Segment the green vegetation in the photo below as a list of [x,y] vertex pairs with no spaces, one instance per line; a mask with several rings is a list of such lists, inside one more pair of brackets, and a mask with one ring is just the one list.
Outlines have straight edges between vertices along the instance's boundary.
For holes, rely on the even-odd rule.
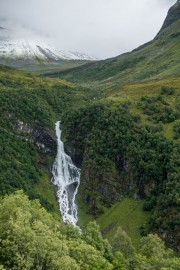
[[[175,22],[164,29],[162,29],[158,36],[152,41],[136,49],[129,53],[126,53],[117,57],[89,64],[58,73],[58,76],[60,76],[74,82],[93,87],[98,87],[102,86],[105,88],[110,88],[118,86],[116,85],[128,84],[136,82],[154,80],[165,78],[179,77],[179,62],[180,54],[179,41],[180,37],[179,33],[180,21],[178,16]],[[52,76],[56,77],[57,73],[52,73]]]
[[[180,118],[180,110],[179,49],[179,22],[178,18],[162,30],[154,40],[131,52],[115,58],[88,64],[51,75],[55,78],[49,78],[26,73],[2,66],[0,66],[0,142],[1,155],[0,160],[1,171],[0,182],[0,196],[9,195],[0,201],[0,264],[6,269],[76,269],[174,270],[179,269],[179,261],[157,236],[148,233],[156,233],[172,247],[178,248],[179,216]],[[50,169],[56,152],[54,124],[58,119],[62,120],[63,139],[68,152],[81,168],[81,184],[78,195],[79,215],[79,222],[83,229],[81,234],[74,228],[64,225],[57,217],[58,209],[54,189],[50,181]],[[10,195],[21,188],[32,199],[37,199],[52,215],[44,210],[37,201],[31,202],[22,192]],[[104,236],[108,238],[113,247],[102,237],[95,222],[88,224],[91,219],[96,219]],[[46,135],[43,141],[38,141],[40,136],[35,137],[34,130]],[[127,249],[131,249],[131,256],[127,256]],[[67,82],[64,77],[72,81]]]
[[[75,147],[83,160],[80,194],[83,199],[88,205],[88,212],[96,217],[103,214],[105,208],[110,206],[119,200],[123,196],[128,195],[146,199],[145,208],[146,211],[151,211],[150,220],[141,230],[145,235],[149,230],[155,230],[158,232],[160,228],[166,231],[174,240],[178,229],[178,196],[177,192],[178,188],[178,174],[179,140],[168,139],[163,135],[164,131],[164,126],[163,119],[165,123],[170,120],[170,114],[165,115],[164,106],[176,116],[171,118],[172,123],[179,117],[179,109],[174,113],[172,109],[172,103],[166,102],[160,95],[152,97],[145,97],[135,104],[130,103],[112,104],[101,104],[91,105],[79,111],[73,111],[67,115],[64,127],[64,132],[68,145]],[[148,116],[147,123],[141,122],[141,115],[148,113],[143,109],[145,108],[151,112]],[[158,113],[150,108],[157,102]],[[132,104],[137,110],[138,114],[131,113]],[[109,217],[106,227],[111,226],[111,221]],[[153,116],[160,117],[162,113],[163,118],[159,119]],[[113,216],[113,209],[110,214]]]
[[105,211],[105,213],[100,216],[97,220],[97,222],[100,226],[102,232],[105,237],[111,242],[112,239],[119,225],[120,226],[121,226],[126,233],[131,237],[133,245],[137,248],[139,248],[140,240],[142,237],[140,234],[140,229],[149,219],[149,213],[143,211],[143,201],[130,199],[131,198],[125,198],[123,201],[115,204],[110,208]]
[[80,228],[84,228],[89,222],[94,220],[93,216],[89,213],[88,212],[88,205],[84,202],[83,201],[81,197],[77,195],[76,202],[77,200],[78,210],[78,223],[80,227]]
[[36,73],[40,74],[48,72],[57,72],[61,71],[80,66],[84,64],[89,62],[90,61],[80,60],[62,60],[62,59],[58,61],[48,60],[43,59],[36,57],[36,59],[31,59],[17,58],[12,60],[11,58],[5,57],[1,57],[0,60],[0,64],[6,65],[9,66],[22,70],[29,72]]
[[135,253],[135,249],[132,244],[131,240],[127,235],[122,229],[123,228],[119,227],[118,228],[112,240],[112,249],[113,253],[115,253],[119,251],[121,251],[121,252],[126,259],[134,257]]
[[[40,195],[42,199],[40,200],[51,202],[51,205],[49,205],[49,210],[55,212],[58,216],[59,214],[59,207],[56,199],[54,186],[52,185],[54,184],[50,183],[51,176],[49,171],[44,171],[44,175],[42,172],[42,175],[37,183],[36,185],[35,183],[35,189],[37,193],[38,194]],[[47,206],[46,207],[47,209]]]
[[[86,231],[82,236],[78,229],[65,225],[55,219],[41,207],[37,200],[32,202],[21,192],[17,192],[16,194],[5,198],[1,201],[0,206],[0,261],[6,269],[65,269],[113,269],[111,264],[105,257],[112,251],[108,250],[106,256],[105,253],[104,245],[107,245],[105,241],[97,230],[99,228],[93,228],[99,235],[98,243],[94,237],[94,244],[89,244],[89,239],[93,239],[91,233],[91,232]],[[96,247],[96,243],[101,244],[102,245]]]
[[[55,152],[50,153],[38,148],[32,140],[32,134],[18,129],[18,121],[22,121],[29,129],[35,125],[45,128],[54,138],[54,123],[58,118],[63,120],[63,137],[70,149],[74,149],[82,166],[82,173],[79,200],[79,219],[82,227],[92,219],[92,214],[96,218],[124,196],[136,196],[147,200],[145,209],[152,212],[150,221],[141,231],[145,234],[154,228],[158,233],[159,228],[164,228],[173,238],[178,228],[175,222],[165,216],[161,216],[161,202],[167,200],[168,204],[166,210],[172,213],[172,219],[176,220],[177,211],[172,211],[173,208],[166,192],[166,186],[171,178],[176,179],[178,164],[171,163],[171,156],[176,155],[179,138],[178,138],[179,98],[179,83],[178,79],[165,80],[124,86],[103,92],[79,87],[63,80],[43,78],[25,73],[1,66],[0,72],[1,78],[1,131],[1,163],[2,169],[0,185],[1,195],[8,194],[18,189],[23,189],[32,199],[39,198],[43,206],[50,211],[58,213],[54,189],[48,180],[50,177],[49,170],[54,158]],[[132,226],[132,230],[126,232],[132,237],[133,243],[137,246],[139,242],[140,232]],[[128,216],[123,223],[128,224]],[[109,239],[115,234],[113,229]],[[174,193],[173,186],[170,192]],[[154,106],[159,111],[153,110]],[[127,97],[123,98],[126,92]],[[173,89],[170,93],[168,89]],[[140,220],[139,225],[143,225]],[[107,227],[111,224],[106,223]],[[177,203],[175,200],[174,207]]]
[[172,250],[166,248],[164,242],[155,235],[149,235],[141,239],[141,248],[139,252],[135,251],[130,239],[122,229],[119,227],[113,240],[112,248],[107,240],[104,240],[99,230],[99,226],[94,222],[89,223],[81,233],[78,229],[72,226],[64,224],[54,217],[39,205],[41,204],[37,200],[31,202],[22,191],[19,191],[14,194],[1,198],[0,203],[0,269],[12,269],[16,270],[20,269],[29,270],[33,269],[36,270],[42,269],[46,270],[73,269],[79,270],[98,269],[116,270],[120,269],[129,270],[133,269],[140,270],[146,269],[157,270],[169,269],[176,270],[180,267],[180,260],[174,256]]
[[180,122],[179,122],[175,123],[175,124],[173,128],[174,134],[175,132],[174,139],[178,139],[180,136]]
[[[0,161],[1,166],[0,187],[0,195],[8,194],[18,189],[23,189],[32,198],[39,198],[41,202],[48,210],[57,212],[58,210],[53,186],[49,184],[50,178],[49,170],[54,158],[55,151],[47,152],[46,150],[40,149],[33,138],[32,131],[33,127],[44,127],[54,137],[54,124],[57,119],[60,119],[62,114],[69,110],[69,107],[77,107],[85,103],[86,99],[84,92],[88,91],[76,87],[74,84],[61,80],[57,80],[45,79],[9,68],[0,66],[0,110],[1,114],[0,125],[1,154]],[[24,130],[20,127],[24,124]]]

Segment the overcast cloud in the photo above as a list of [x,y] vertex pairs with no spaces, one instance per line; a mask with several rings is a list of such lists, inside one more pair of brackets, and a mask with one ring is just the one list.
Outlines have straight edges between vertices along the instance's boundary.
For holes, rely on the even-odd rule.
[[88,54],[93,55],[99,58],[106,58],[118,55],[133,49],[142,44],[152,39],[159,30],[164,20],[168,10],[177,0],[30,0],[0,0],[0,26],[7,26],[13,28],[15,37],[19,38],[28,36],[39,37],[48,37],[54,41],[59,49],[84,52]]

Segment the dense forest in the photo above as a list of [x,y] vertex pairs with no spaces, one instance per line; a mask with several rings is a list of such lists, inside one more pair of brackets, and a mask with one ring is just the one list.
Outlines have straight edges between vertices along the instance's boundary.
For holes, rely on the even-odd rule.
[[64,224],[41,207],[38,201],[30,201],[26,195],[25,196],[21,190],[14,194],[4,197],[0,203],[0,237],[1,241],[0,256],[0,269],[53,269],[51,270],[60,269],[103,269],[101,270],[121,269],[125,270],[132,269],[138,270],[153,269],[167,269],[178,270],[180,266],[180,261],[174,255],[172,250],[166,248],[164,242],[156,235],[151,234],[141,239],[141,249],[137,252],[133,246],[130,239],[124,231],[119,227],[112,241],[112,246],[103,238],[95,221],[88,224],[83,232],[72,226]]
[[[102,214],[104,210],[125,196],[144,200],[144,210],[150,212],[150,220],[140,228],[141,234],[145,235],[151,231],[155,231],[161,236],[166,235],[165,240],[174,246],[178,246],[178,199],[179,137],[179,96],[177,82],[172,83],[173,87],[158,84],[156,92],[153,96],[139,96],[136,102],[131,101],[113,102],[105,99],[101,92],[90,91],[86,88],[78,87],[65,81],[46,79],[6,68],[1,66],[1,150],[1,195],[9,194],[18,189],[23,189],[31,199],[38,198],[46,209],[57,213],[57,206],[52,186],[43,186],[50,176],[49,171],[56,152],[56,147],[53,129],[56,119],[62,119],[63,135],[67,149],[77,165],[82,167],[81,185],[79,193],[81,198],[88,206],[88,213],[92,214],[95,218]],[[38,138],[33,138],[33,127],[44,127],[53,139],[55,144],[47,144],[45,149],[37,142]],[[43,189],[48,187],[52,191],[47,194],[43,193]],[[167,124],[172,129],[166,134]],[[90,106],[88,100],[92,101]]]
[[[110,205],[121,197],[127,195],[146,200],[144,204],[144,210],[151,212],[151,217],[147,226],[142,228],[142,232],[146,233],[150,230],[160,230],[167,233],[167,239],[177,239],[179,225],[178,216],[179,210],[178,206],[179,194],[179,185],[177,180],[179,179],[179,155],[180,147],[177,130],[178,122],[174,125],[174,132],[173,139],[169,140],[163,134],[163,122],[174,122],[179,116],[180,112],[178,107],[177,111],[172,109],[161,95],[151,98],[145,97],[140,100],[137,106],[142,111],[146,108],[145,113],[153,121],[147,124],[141,124],[141,117],[137,114],[133,114],[129,112],[131,105],[126,103],[112,107],[111,105],[93,106],[88,107],[76,113],[72,112],[66,120],[65,131],[69,135],[67,136],[68,144],[79,150],[79,156],[83,158],[81,188],[80,192],[85,201],[89,204],[89,211],[96,216],[103,213],[103,207]],[[158,119],[156,111],[152,107],[158,108]],[[156,100],[162,107],[155,104]],[[166,110],[171,113],[166,114]]]

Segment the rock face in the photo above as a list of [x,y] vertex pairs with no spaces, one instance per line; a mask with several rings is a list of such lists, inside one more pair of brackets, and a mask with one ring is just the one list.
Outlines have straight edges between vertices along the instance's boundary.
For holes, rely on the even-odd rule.
[[[160,229],[158,230],[158,234],[165,242],[169,242],[168,243],[176,248],[177,252],[180,252],[180,243],[179,241],[180,237],[180,233],[178,229],[177,228],[177,232],[176,230],[175,233],[171,231]],[[155,232],[156,234],[156,231]]]
[[51,153],[55,153],[56,151],[57,146],[56,142],[51,136],[45,128],[38,126],[33,126],[32,131],[32,136],[34,140],[34,143],[39,147],[44,146],[47,152]]
[[72,146],[68,145],[66,142],[64,143],[65,151],[71,158],[73,162],[76,166],[76,167],[81,168],[82,166],[82,160],[83,160],[82,156],[77,147],[70,145]]
[[56,141],[52,138],[47,129],[44,128],[35,124],[30,125],[18,120],[16,120],[15,129],[21,133],[17,136],[25,140],[34,143],[38,150],[43,152],[44,153],[55,155],[57,147],[57,145]]
[[175,22],[180,19],[180,0],[178,0],[175,5],[172,6],[169,10],[166,18],[163,24],[161,29],[157,35],[156,38],[158,38],[162,31],[169,26]]

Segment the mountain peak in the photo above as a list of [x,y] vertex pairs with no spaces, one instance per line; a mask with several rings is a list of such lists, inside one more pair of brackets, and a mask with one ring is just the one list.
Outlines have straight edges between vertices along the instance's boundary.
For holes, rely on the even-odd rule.
[[93,61],[98,59],[88,55],[84,53],[79,52],[65,51],[61,50],[55,45],[53,41],[45,39],[43,36],[31,36],[30,34],[28,38],[26,33],[24,36],[21,32],[22,37],[19,37],[16,33],[16,29],[11,29],[0,26],[0,59],[10,59],[14,60],[21,59],[27,60],[37,59],[41,59],[47,61],[71,60],[86,60]]
[[156,37],[158,37],[161,32],[166,28],[175,22],[180,19],[180,0],[178,0],[169,10],[164,22],[159,32]]

